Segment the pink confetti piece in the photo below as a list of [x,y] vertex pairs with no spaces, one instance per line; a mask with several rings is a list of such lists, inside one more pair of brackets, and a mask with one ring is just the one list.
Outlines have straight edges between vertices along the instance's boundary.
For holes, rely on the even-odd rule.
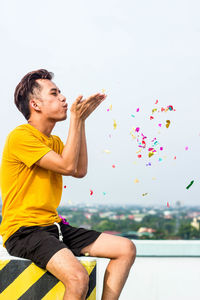
[[174,159],[176,159],[176,156],[174,156]]
[[163,147],[160,147],[161,152],[163,149]]
[[155,148],[149,148],[148,151],[151,151]]
[[138,109],[137,107],[136,112],[139,112],[139,108]]
[[140,128],[138,127],[134,130],[137,132],[139,132]]
[[157,125],[160,127],[163,125],[160,123]]
[[112,165],[112,168],[115,168],[115,165]]
[[186,146],[185,148],[186,152],[188,150],[188,146]]
[[168,201],[167,204],[168,209],[170,206]]
[[158,102],[158,100],[156,100],[155,104],[159,103]]
[[109,109],[106,110],[109,111]]

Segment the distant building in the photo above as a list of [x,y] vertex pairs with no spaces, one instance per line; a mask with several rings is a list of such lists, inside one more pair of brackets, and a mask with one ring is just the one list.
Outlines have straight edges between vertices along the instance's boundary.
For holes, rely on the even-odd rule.
[[200,230],[200,217],[194,217],[192,223],[191,221],[191,226],[192,226],[198,230]]

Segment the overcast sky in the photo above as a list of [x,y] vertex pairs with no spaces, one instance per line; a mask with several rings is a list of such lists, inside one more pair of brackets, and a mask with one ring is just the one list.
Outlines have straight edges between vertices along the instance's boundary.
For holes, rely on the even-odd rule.
[[[61,204],[66,205],[84,202],[89,204],[96,203],[136,204],[147,205],[155,204],[174,207],[179,200],[182,205],[198,205],[200,190],[200,128],[199,124],[200,94],[200,1],[186,0],[155,1],[151,0],[135,1],[103,0],[99,1],[89,0],[82,1],[50,0],[36,1],[18,0],[2,0],[0,6],[1,16],[0,21],[1,43],[1,65],[0,79],[1,85],[0,136],[1,140],[0,149],[1,155],[7,134],[17,126],[27,122],[13,104],[13,95],[16,85],[27,72],[41,68],[54,72],[54,81],[66,97],[69,106],[80,93],[86,97],[93,93],[105,90],[108,96],[106,100],[86,122],[89,162],[88,175],[82,179],[63,177],[64,188]],[[66,142],[69,122],[69,118],[55,126],[53,132]],[[147,147],[140,152],[136,153],[140,148],[138,139],[133,139],[130,133],[133,127],[140,127],[138,134],[141,142],[141,132],[146,136]],[[155,155],[148,157],[148,148],[155,137],[157,142]],[[158,112],[161,108],[173,105],[174,111]],[[185,188],[193,179],[194,183],[189,189]],[[166,120],[170,120],[170,127],[166,128]],[[152,114],[153,107],[158,109]],[[114,130],[114,119],[117,125]],[[111,104],[112,110],[107,111]],[[138,153],[143,156],[138,159]],[[91,189],[94,195],[89,195]],[[150,121],[150,116],[155,117]],[[110,153],[104,151],[109,149]]]

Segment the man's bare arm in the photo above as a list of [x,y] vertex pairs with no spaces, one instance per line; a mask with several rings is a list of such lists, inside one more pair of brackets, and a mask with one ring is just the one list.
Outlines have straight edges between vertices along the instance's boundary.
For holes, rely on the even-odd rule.
[[[59,173],[63,175],[69,175],[77,177],[80,177],[77,172],[78,163],[79,161],[81,142],[82,125],[85,120],[96,108],[106,97],[105,95],[99,93],[94,95],[83,101],[81,101],[82,97],[83,96],[79,96],[73,104],[71,108],[71,112],[70,125],[69,132],[66,144],[61,155],[60,155],[53,151],[50,151],[39,160],[35,163],[39,166],[46,169]],[[82,160],[79,162],[84,165],[85,155],[82,156],[83,152],[87,153],[87,151],[84,147],[84,142],[83,144],[82,155],[81,153]],[[83,136],[85,140],[85,135],[83,135]],[[86,140],[85,145],[86,147]]]
[[84,177],[87,173],[88,159],[87,151],[87,147],[85,131],[85,122],[82,123],[81,136],[81,140],[79,156],[78,161],[77,170],[75,172],[74,177],[80,178]]

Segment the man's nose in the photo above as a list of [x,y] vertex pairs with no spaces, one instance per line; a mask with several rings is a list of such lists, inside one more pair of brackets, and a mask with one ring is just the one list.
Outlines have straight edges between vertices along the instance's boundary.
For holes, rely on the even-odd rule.
[[66,102],[66,97],[64,95],[60,94],[59,100],[62,102]]

